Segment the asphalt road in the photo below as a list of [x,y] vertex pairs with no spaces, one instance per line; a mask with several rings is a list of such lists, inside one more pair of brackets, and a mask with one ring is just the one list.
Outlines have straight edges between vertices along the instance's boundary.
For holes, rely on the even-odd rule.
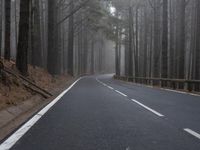
[[22,136],[10,150],[200,150],[200,120],[200,97],[186,94],[183,94],[131,84],[120,81],[113,80],[110,75],[106,75],[102,76],[97,76],[85,77],[82,79],[68,92],[32,127],[30,129],[26,134]]

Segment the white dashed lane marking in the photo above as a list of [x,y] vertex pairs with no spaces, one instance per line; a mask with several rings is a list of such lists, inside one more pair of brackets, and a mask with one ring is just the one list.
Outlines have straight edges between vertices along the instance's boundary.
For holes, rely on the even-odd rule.
[[110,86],[107,86],[109,89],[114,90],[114,88]]
[[134,99],[131,99],[131,100],[144,108],[151,112],[160,117],[164,117],[165,116],[160,113],[156,111],[141,103]]
[[200,139],[200,134],[188,128],[186,128],[183,130],[190,134],[199,139]]
[[127,95],[117,90],[114,91],[125,97],[127,97]]
[[[156,111],[145,105],[134,99],[132,99],[130,100],[141,106],[147,110],[151,112],[160,117],[164,117],[164,115]],[[97,79],[97,81],[110,89],[114,90],[116,92],[121,95],[125,97],[129,97],[127,95],[118,90],[116,90],[112,87],[104,83]]]

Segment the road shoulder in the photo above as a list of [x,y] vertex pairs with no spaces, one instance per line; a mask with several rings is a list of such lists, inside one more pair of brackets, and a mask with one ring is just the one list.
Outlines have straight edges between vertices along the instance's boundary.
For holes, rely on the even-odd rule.
[[15,106],[11,106],[1,110],[0,113],[0,144],[5,139],[19,127],[40,110],[54,100],[55,98],[56,97],[72,84],[76,79],[71,79],[65,84],[64,84],[60,87],[59,87],[52,91],[51,92],[55,95],[47,99],[42,98],[42,97],[37,95],[27,100],[20,104]]

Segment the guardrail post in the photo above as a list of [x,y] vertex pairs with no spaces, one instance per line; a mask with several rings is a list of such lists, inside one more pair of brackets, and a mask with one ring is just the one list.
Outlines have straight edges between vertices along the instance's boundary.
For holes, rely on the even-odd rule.
[[192,85],[188,80],[188,91],[191,92],[192,90]]

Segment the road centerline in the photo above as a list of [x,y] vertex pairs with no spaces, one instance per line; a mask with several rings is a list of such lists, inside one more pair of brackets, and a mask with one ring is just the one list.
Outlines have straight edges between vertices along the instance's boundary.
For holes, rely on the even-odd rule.
[[[164,117],[164,115],[156,111],[145,105],[134,99],[131,99],[131,101],[132,101],[144,108],[149,111],[160,117]],[[98,82],[104,85],[107,85],[105,86],[111,89],[112,89],[119,94],[125,97],[129,97],[127,95],[123,93],[118,90],[114,90],[115,89],[110,86],[97,79],[96,79]]]
[[190,134],[199,139],[200,139],[200,134],[188,128],[186,128],[183,130]]
[[160,113],[156,111],[141,103],[134,99],[131,99],[131,100],[144,108],[151,112],[160,117],[164,117],[165,116]]
[[127,97],[127,95],[117,90],[114,91],[125,97]]
[[114,88],[110,86],[106,86],[112,90],[114,90]]

